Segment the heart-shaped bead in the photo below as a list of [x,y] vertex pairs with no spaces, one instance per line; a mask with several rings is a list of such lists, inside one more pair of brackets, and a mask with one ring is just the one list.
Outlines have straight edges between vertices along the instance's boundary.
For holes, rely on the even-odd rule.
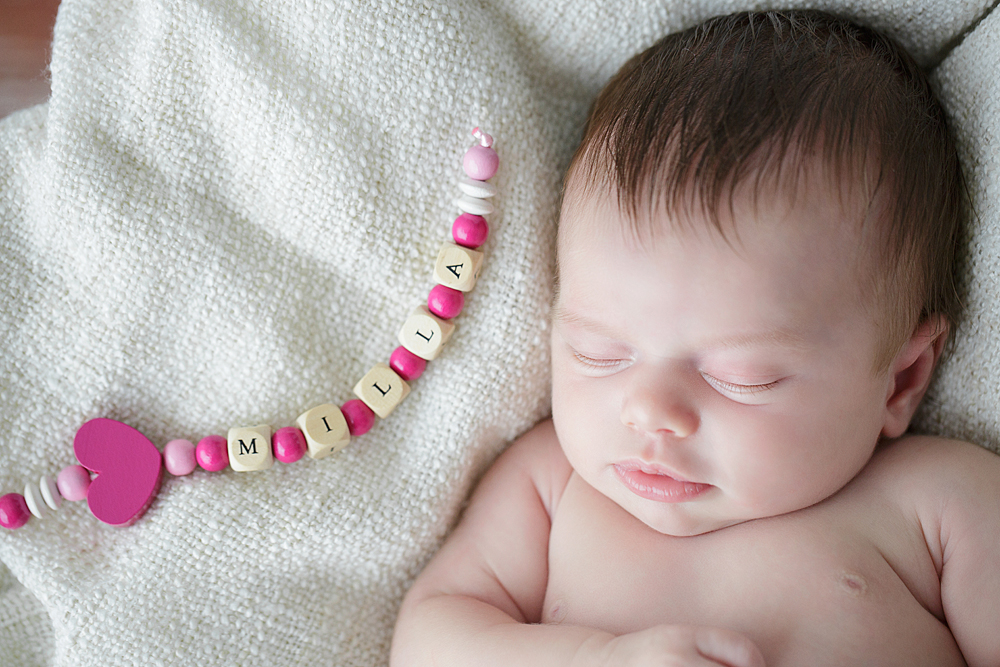
[[160,453],[148,438],[132,427],[112,419],[98,418],[86,422],[77,432],[74,442],[75,455],[83,466],[96,474],[87,491],[87,502],[95,518],[112,525],[129,525],[139,518],[153,501],[162,478],[162,461]]

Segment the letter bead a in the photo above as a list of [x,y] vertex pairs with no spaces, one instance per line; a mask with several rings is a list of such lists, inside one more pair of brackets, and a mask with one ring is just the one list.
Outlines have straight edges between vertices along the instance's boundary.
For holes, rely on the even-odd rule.
[[434,278],[438,283],[463,292],[467,292],[472,290],[480,273],[483,256],[481,252],[452,243],[444,243],[441,248],[435,265]]

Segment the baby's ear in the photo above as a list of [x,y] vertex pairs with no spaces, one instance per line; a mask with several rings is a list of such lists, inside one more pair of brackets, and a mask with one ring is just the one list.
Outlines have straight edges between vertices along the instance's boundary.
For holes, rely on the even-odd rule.
[[889,438],[899,437],[906,431],[912,418],[930,383],[934,370],[944,347],[949,327],[947,320],[942,315],[934,315],[926,318],[920,322],[909,340],[903,345],[890,367],[890,381],[886,399],[886,409],[882,435]]

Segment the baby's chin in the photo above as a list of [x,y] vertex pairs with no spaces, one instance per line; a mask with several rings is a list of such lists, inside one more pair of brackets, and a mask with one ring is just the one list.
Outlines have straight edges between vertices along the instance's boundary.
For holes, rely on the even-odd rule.
[[646,500],[628,498],[624,503],[617,499],[612,499],[627,512],[653,530],[663,535],[675,537],[691,537],[705,534],[765,517],[747,516],[731,516],[719,515],[703,504],[699,505],[697,501],[690,503],[665,504]]
[[753,519],[713,520],[702,520],[694,519],[680,520],[656,518],[652,520],[647,520],[642,517],[636,517],[651,529],[666,536],[679,537],[692,537],[709,533],[746,522]]

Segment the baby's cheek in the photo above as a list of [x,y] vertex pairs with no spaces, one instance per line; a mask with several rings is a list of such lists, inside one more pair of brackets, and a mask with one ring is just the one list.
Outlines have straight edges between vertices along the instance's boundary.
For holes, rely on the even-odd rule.
[[732,478],[728,488],[733,490],[740,503],[757,515],[768,515],[799,509],[799,498],[814,485],[815,467],[814,462],[808,452],[810,446],[798,429],[789,429],[787,422],[777,419],[764,419],[754,423],[744,424],[739,435],[728,440],[741,443],[739,447],[722,454],[722,461]]

